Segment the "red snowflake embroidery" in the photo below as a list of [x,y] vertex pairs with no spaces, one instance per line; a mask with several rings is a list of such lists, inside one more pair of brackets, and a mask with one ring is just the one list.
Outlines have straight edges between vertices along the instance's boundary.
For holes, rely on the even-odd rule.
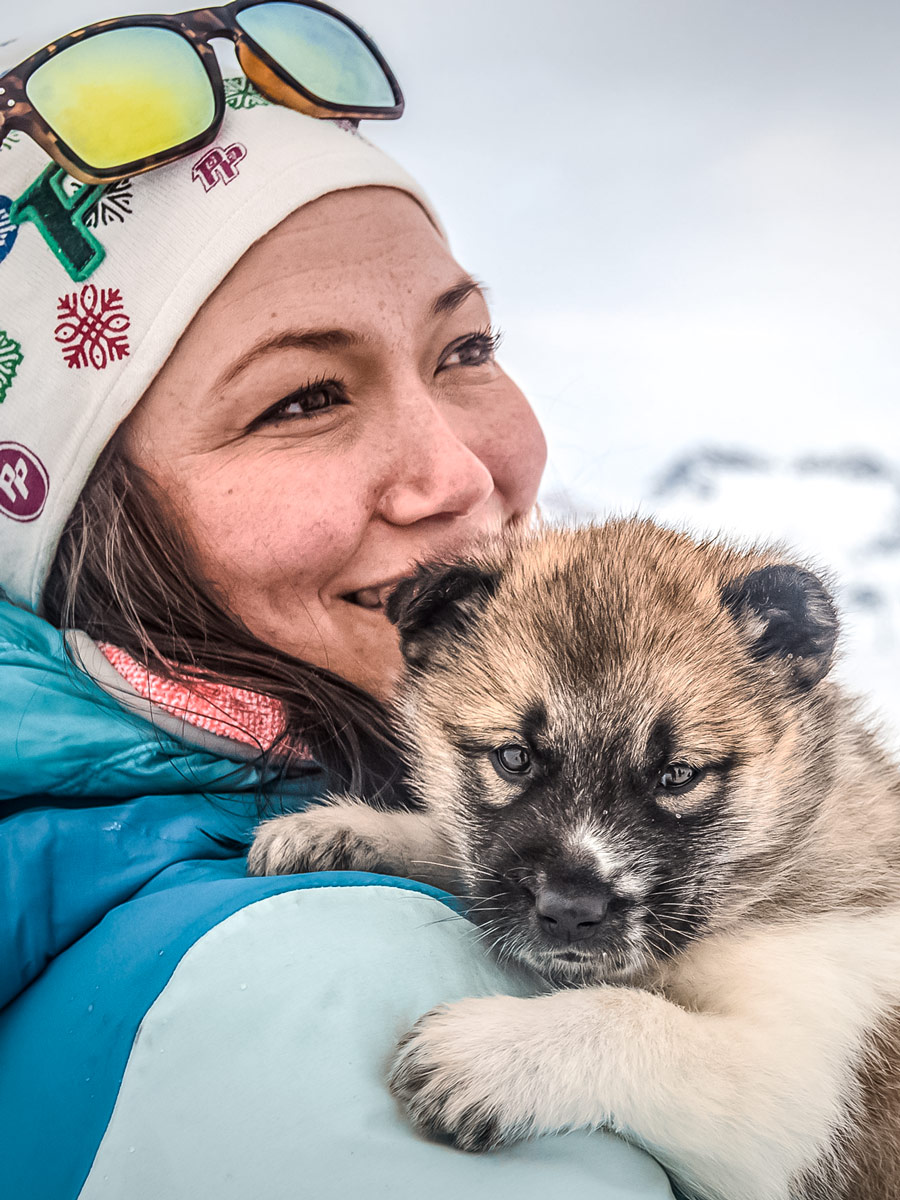
[[130,353],[126,333],[130,326],[130,319],[122,310],[121,291],[112,288],[98,289],[92,285],[85,285],[81,290],[58,298],[58,315],[60,321],[55,330],[55,340],[63,346],[63,356],[69,368],[80,368],[89,365],[97,369],[105,369],[109,362],[126,357]]

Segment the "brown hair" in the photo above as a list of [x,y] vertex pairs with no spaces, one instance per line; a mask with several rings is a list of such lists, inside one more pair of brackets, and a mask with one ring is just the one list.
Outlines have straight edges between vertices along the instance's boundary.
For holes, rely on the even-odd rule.
[[233,685],[270,696],[283,704],[287,726],[277,745],[267,752],[260,748],[260,765],[268,770],[270,758],[287,771],[299,761],[298,748],[306,745],[330,775],[330,786],[375,798],[399,785],[399,749],[385,711],[376,699],[334,674],[267,645],[252,634],[202,576],[189,543],[165,495],[146,472],[129,461],[115,436],[103,453],[65,527],[45,589],[44,613],[57,627],[81,629],[97,641],[113,643],[160,676],[185,683],[202,680]]

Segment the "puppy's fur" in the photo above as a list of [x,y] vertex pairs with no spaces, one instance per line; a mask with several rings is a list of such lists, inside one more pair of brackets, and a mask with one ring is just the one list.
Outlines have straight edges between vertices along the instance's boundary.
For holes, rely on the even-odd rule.
[[883,1200],[900,1196],[900,777],[839,688],[828,679],[837,633],[836,611],[820,579],[776,554],[695,541],[645,522],[624,521],[521,538],[460,564],[423,569],[390,599],[408,666],[402,709],[419,812],[381,813],[350,797],[262,825],[249,861],[256,873],[357,866],[447,883],[460,870],[477,920],[500,955],[516,956],[558,986],[550,995],[471,999],[426,1013],[400,1045],[390,1083],[419,1129],[469,1150],[489,1149],[535,1133],[577,1127],[610,1126],[651,1148],[690,1194],[715,1200]]

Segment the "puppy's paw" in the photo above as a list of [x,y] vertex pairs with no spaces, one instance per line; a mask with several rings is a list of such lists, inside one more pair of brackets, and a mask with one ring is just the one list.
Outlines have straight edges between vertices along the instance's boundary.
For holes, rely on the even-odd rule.
[[433,1009],[420,1018],[399,1044],[389,1081],[391,1091],[405,1108],[413,1125],[426,1137],[472,1152],[492,1150],[514,1143],[540,1131],[532,1099],[540,1083],[528,1066],[524,1048],[516,1046],[514,1031],[521,1026],[522,1008],[531,1002],[503,996],[469,1000]]
[[[390,874],[391,869],[377,840],[354,827],[354,815],[365,806],[348,804],[313,807],[306,811],[274,818],[263,823],[258,830],[248,856],[247,870],[250,875],[269,875],[344,870],[351,870]],[[365,818],[372,810],[360,814]]]

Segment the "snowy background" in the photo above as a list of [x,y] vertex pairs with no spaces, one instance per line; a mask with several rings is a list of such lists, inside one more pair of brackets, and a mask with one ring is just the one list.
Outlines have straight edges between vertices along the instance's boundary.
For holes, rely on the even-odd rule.
[[[543,502],[548,510],[591,515],[615,511],[655,513],[669,522],[788,542],[836,575],[846,622],[844,673],[855,689],[869,693],[900,746],[900,417],[900,9],[895,0],[478,0],[346,0],[345,10],[373,34],[402,82],[408,105],[403,121],[366,130],[422,180],[442,212],[461,263],[489,285],[496,319],[505,331],[503,362],[530,396],[548,432],[551,458]],[[16,59],[81,22],[155,6],[126,0],[0,0],[0,42],[20,33]]]

